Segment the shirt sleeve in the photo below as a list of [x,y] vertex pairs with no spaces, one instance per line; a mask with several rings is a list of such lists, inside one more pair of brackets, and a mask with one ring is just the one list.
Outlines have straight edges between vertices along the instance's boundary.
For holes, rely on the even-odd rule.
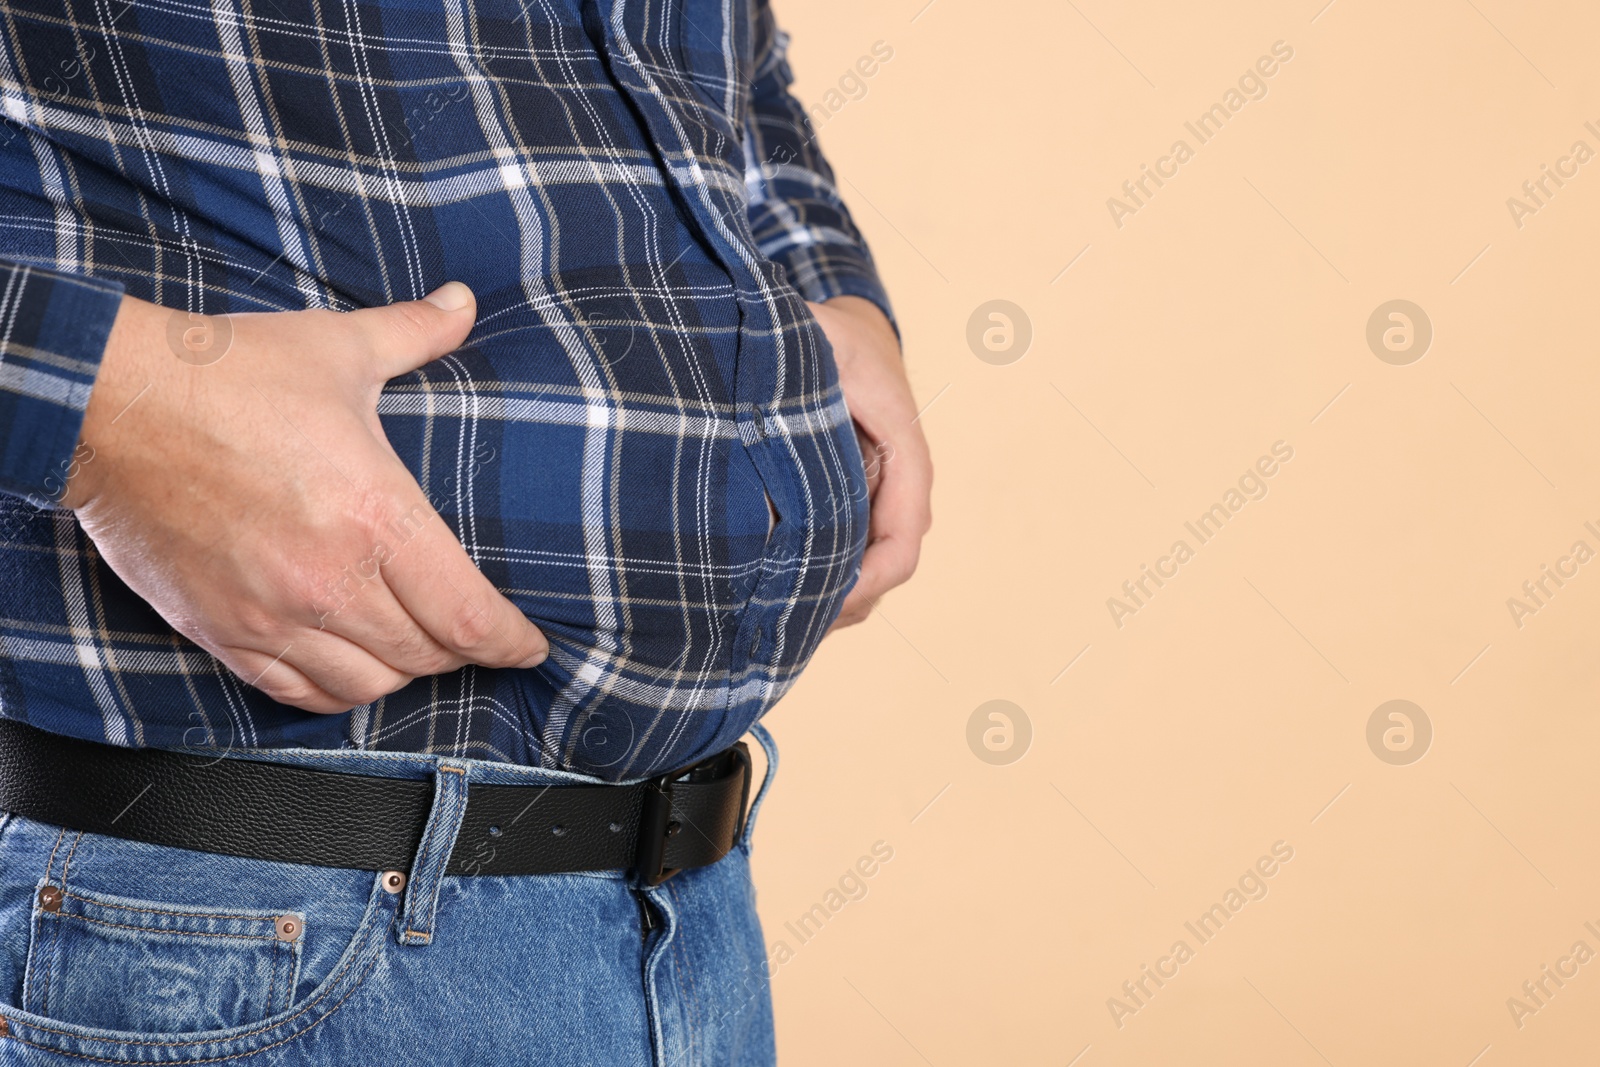
[[37,268],[0,260],[0,492],[34,499],[57,500],[62,495],[80,433],[87,403],[124,289],[120,283]]
[[789,91],[794,78],[786,59],[787,35],[777,27],[767,0],[757,0],[752,28],[753,74],[745,138],[746,178],[750,221],[760,253],[784,266],[793,285],[809,300],[817,303],[843,294],[872,300],[894,323],[893,311],[868,248],[838,192],[833,172],[821,151],[806,111]]

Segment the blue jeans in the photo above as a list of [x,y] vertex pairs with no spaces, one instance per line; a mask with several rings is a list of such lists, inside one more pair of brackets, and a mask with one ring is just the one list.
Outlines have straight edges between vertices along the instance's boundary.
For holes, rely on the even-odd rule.
[[[505,764],[394,753],[276,750],[234,755],[368,774],[435,779],[436,796],[422,845],[402,891],[390,892],[380,872],[315,867],[218,856],[69,831],[16,816],[0,817],[0,1064],[75,1065],[87,1062],[281,1065],[522,1064],[675,1067],[773,1064],[775,1055],[766,955],[747,862],[754,807],[743,840],[721,861],[646,889],[625,872],[506,877],[443,875],[473,783],[587,783],[582,776]],[[777,761],[768,734],[756,728],[773,768]],[[649,901],[654,929],[644,936],[644,901]],[[469,844],[491,857],[492,840]]]

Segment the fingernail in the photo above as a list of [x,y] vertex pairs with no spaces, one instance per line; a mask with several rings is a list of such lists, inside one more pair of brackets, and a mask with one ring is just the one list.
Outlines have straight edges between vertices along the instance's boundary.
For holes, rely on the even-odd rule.
[[445,311],[456,311],[468,306],[473,297],[470,289],[461,282],[451,281],[425,296],[425,301]]
[[525,668],[537,667],[547,659],[549,654],[549,645],[536,630],[529,635],[531,642],[536,642],[545,645],[543,649],[528,654],[520,662],[518,666]]

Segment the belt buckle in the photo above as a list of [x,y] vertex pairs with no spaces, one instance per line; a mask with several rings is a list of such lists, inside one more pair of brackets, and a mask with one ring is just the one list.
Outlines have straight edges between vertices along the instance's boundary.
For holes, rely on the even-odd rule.
[[641,808],[635,868],[644,885],[655,887],[678,873],[678,869],[663,867],[667,840],[676,828],[670,823],[671,805],[671,782],[683,774],[679,771],[655,777],[645,782]]
[[741,742],[694,765],[651,778],[644,783],[636,851],[635,869],[645,885],[653,887],[674,876],[681,868],[664,868],[667,842],[683,828],[672,819],[672,784],[679,781],[694,782],[717,781],[737,771],[742,779],[739,815],[735,831],[735,844],[743,833],[748,815],[748,800],[753,767],[746,746]]

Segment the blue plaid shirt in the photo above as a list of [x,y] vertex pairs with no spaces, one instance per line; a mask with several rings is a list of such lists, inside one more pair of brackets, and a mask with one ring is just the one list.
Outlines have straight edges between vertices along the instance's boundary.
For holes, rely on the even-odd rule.
[[[867,527],[862,463],[829,348],[803,301],[852,294],[889,306],[790,86],[784,40],[763,0],[136,0],[3,0],[0,62],[0,400],[0,716],[117,745],[228,749],[306,746],[415,751],[571,768],[613,778],[663,771],[729,746],[786,691],[811,656],[857,575]],[[71,513],[52,505],[74,465],[83,410],[121,293],[196,313],[363,307],[416,298],[453,278],[478,294],[479,320],[463,349],[387,386],[378,411],[392,444],[486,575],[549,636],[553,654],[536,670],[465,669],[430,678],[341,716],[316,716],[273,702],[175,632],[103,563]]]

